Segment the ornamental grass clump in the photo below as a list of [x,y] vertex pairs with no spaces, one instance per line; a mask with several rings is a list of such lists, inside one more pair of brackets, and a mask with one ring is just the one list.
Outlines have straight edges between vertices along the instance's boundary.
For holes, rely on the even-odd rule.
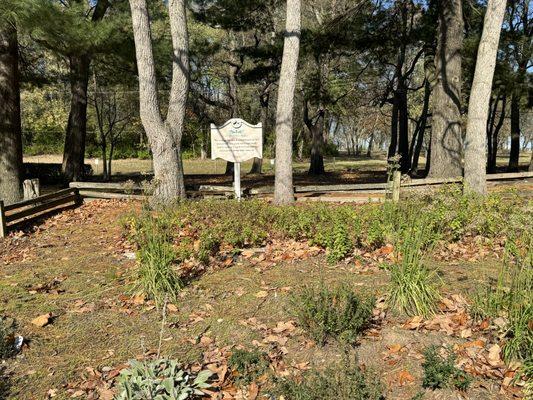
[[419,315],[428,316],[435,313],[440,296],[437,285],[439,278],[435,271],[428,269],[423,262],[424,254],[428,252],[432,242],[432,227],[430,222],[424,219],[415,220],[407,228],[400,231],[395,245],[396,255],[396,260],[389,268],[391,275],[391,282],[389,288],[389,303],[393,309],[409,316]]

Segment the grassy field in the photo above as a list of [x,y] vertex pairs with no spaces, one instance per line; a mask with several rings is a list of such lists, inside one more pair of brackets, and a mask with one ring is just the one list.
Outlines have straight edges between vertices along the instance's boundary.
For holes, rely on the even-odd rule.
[[[386,159],[386,155],[378,153],[371,158],[361,157],[352,157],[342,156],[325,158],[325,166],[326,172],[361,171],[374,171],[385,172],[387,167]],[[185,175],[214,175],[224,173],[226,164],[224,160],[196,159],[186,159],[184,162]],[[131,159],[113,160],[113,174],[123,174],[152,173],[152,165],[151,160]],[[61,163],[63,157],[59,155],[43,155],[39,156],[28,156],[24,158],[25,162],[46,163]],[[302,161],[294,161],[293,167],[296,174],[306,173],[309,167],[308,160]],[[102,170],[101,159],[99,165],[96,165],[94,158],[88,158],[86,163],[91,165],[96,175],[101,174]],[[263,172],[268,175],[273,175],[273,166],[270,159],[264,159]],[[520,164],[524,166],[528,165],[531,155],[527,153],[523,153],[520,158]],[[252,161],[248,161],[242,164],[242,171],[244,175],[251,169]],[[508,161],[508,157],[504,157],[500,156],[497,163],[499,167],[504,167]],[[421,157],[419,168],[424,169],[425,158]]]

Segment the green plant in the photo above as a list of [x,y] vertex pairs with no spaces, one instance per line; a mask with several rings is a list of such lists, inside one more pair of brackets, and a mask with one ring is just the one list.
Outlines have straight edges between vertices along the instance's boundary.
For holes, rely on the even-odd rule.
[[424,351],[425,360],[422,366],[424,371],[424,375],[422,385],[425,388],[435,389],[442,388],[453,387],[460,390],[466,390],[469,386],[472,380],[470,376],[463,371],[455,367],[455,357],[452,353],[445,357],[440,354],[436,346],[431,346]]
[[524,393],[527,399],[528,398],[533,398],[533,357],[529,357],[529,358],[525,360],[521,371],[526,381],[526,383],[524,387]]
[[428,221],[422,218],[414,221],[405,229],[399,232],[395,247],[397,254],[396,260],[390,268],[391,280],[389,291],[389,304],[398,311],[411,316],[416,315],[427,316],[435,312],[437,302],[440,297],[436,284],[438,277],[436,273],[428,269],[423,263],[423,257],[431,240],[432,225]]
[[268,371],[269,363],[267,354],[257,351],[249,351],[241,349],[238,349],[233,352],[228,361],[228,365],[234,372],[236,382],[242,384],[249,384]]
[[180,364],[173,360],[161,359],[149,362],[130,361],[130,367],[122,371],[118,379],[118,395],[114,398],[117,400],[134,400],[157,399],[177,400],[198,399],[204,396],[202,389],[206,389],[210,387],[208,381],[212,374],[209,370],[202,371],[196,375],[181,368]]
[[330,289],[325,285],[321,285],[320,289],[309,287],[304,288],[300,294],[293,299],[293,309],[301,327],[305,329],[313,339],[321,345],[325,344],[328,339],[333,338],[342,342],[352,344],[356,341],[357,337],[369,324],[375,302],[372,297],[362,299],[350,288],[346,286],[341,286]]
[[7,323],[9,322],[0,316],[0,361],[14,356],[16,351],[15,347],[15,343],[14,328],[13,323]]
[[288,380],[284,379],[277,382],[275,388],[276,394],[282,396],[287,400],[379,400],[384,399],[382,386],[377,377],[360,369],[353,361],[345,360],[337,365],[331,366],[323,371],[313,371],[306,374],[301,381]]
[[475,295],[471,311],[475,317],[480,318],[503,316],[508,321],[504,335],[503,354],[504,359],[508,361],[515,360],[525,360],[533,356],[533,331],[530,325],[533,320],[533,240],[530,236],[520,239],[509,239],[506,244],[505,258],[497,280],[483,288]]
[[174,262],[176,258],[176,254],[172,244],[168,242],[164,234],[158,229],[152,226],[144,232],[144,239],[142,244],[138,253],[139,264],[138,275],[137,277],[138,281],[137,285],[140,290],[150,298],[154,299],[158,307],[166,297],[171,300],[175,300],[179,291],[184,286],[174,267]]

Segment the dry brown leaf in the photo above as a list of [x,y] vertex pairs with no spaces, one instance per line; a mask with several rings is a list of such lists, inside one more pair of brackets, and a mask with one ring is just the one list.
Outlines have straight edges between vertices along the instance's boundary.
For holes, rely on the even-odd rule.
[[39,327],[43,327],[47,325],[51,322],[52,317],[52,313],[48,313],[39,316],[35,318],[31,321],[32,324],[37,326]]
[[407,370],[403,370],[398,373],[398,381],[401,387],[408,383],[414,382],[415,379],[412,374],[410,374]]
[[253,382],[249,385],[248,390],[248,399],[251,400],[256,400],[259,392],[259,388],[257,384],[254,382]]

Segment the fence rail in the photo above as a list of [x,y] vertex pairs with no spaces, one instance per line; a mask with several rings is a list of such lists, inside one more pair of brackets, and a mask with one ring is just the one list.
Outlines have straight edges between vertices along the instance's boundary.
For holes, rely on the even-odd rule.
[[58,210],[70,206],[74,206],[80,204],[81,198],[77,188],[69,188],[61,190],[31,199],[7,205],[0,200],[0,237],[5,237],[13,226],[23,222],[29,221],[43,216],[50,212]]

